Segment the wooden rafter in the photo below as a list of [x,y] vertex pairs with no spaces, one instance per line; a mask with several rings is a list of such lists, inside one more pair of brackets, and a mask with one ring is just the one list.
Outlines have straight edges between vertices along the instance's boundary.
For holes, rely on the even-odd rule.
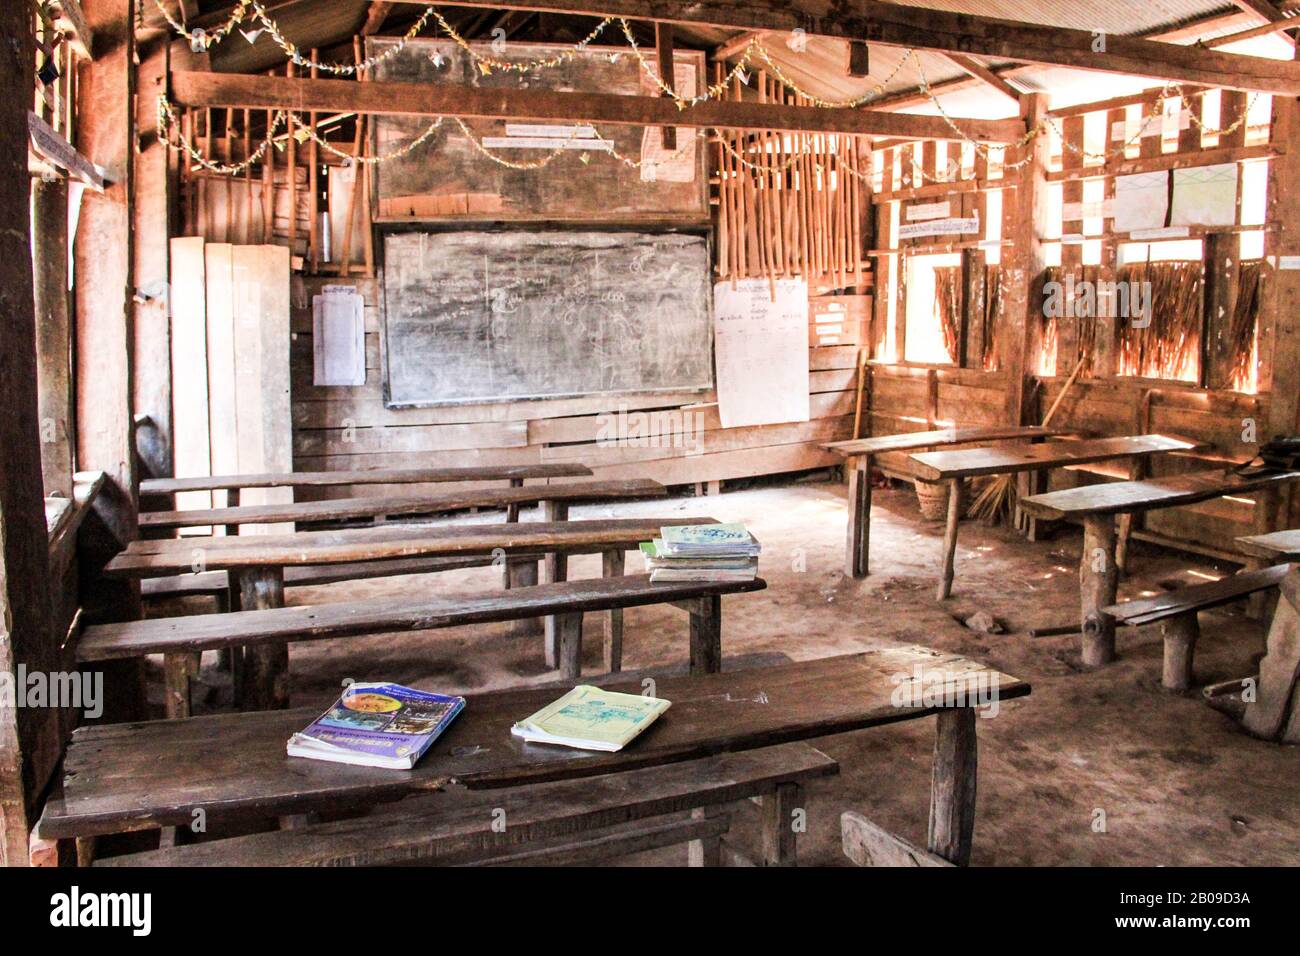
[[617,15],[635,19],[705,25],[741,30],[803,31],[807,34],[941,52],[958,52],[998,60],[1010,60],[1300,97],[1300,63],[1253,57],[1126,36],[1107,36],[1105,52],[1094,50],[1097,41],[1092,31],[1020,22],[867,0],[847,0],[826,13],[826,5],[812,0],[751,0],[743,5],[727,0],[502,0],[464,0],[459,5],[471,7],[503,7],[596,16]]
[[93,56],[94,37],[81,6],[80,0],[58,0],[60,13],[56,20],[57,24],[69,33],[72,42],[79,55],[88,59]]
[[[752,102],[705,102],[680,111],[672,100],[660,97],[548,91],[518,88],[488,89],[447,84],[378,82],[359,83],[337,80],[293,78],[181,71],[171,74],[173,98],[179,105],[196,108],[215,107],[405,115],[568,122],[582,121],[641,126],[710,127],[908,137],[912,139],[954,139],[953,131],[941,117],[889,113],[871,110],[835,110]],[[966,136],[986,142],[1011,142],[1025,133],[1022,121],[957,119],[956,123]]]
[[1011,99],[1018,102],[1021,92],[986,66],[960,54],[948,53],[945,57],[969,75],[976,78]]

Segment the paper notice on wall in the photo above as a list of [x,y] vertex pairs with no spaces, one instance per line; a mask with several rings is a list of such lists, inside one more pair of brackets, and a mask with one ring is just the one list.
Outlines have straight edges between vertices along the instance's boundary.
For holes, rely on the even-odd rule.
[[775,300],[772,296],[772,285],[762,278],[717,283],[714,288],[715,353],[719,412],[723,428],[805,421],[810,419],[808,341],[809,310],[807,282],[790,279],[775,281]]
[[905,216],[908,222],[926,221],[949,218],[950,214],[950,202],[940,202],[907,206]]
[[1168,172],[1161,171],[1116,177],[1115,186],[1113,231],[1123,233],[1165,227],[1168,208]]
[[1107,200],[1084,202],[1063,202],[1062,220],[1066,222],[1077,221],[1092,218],[1114,218],[1114,205],[1112,200]]
[[969,218],[949,218],[901,224],[898,230],[898,236],[900,240],[942,235],[957,235],[978,234],[980,230],[980,222],[977,216]]
[[1236,162],[1208,166],[1174,170],[1171,224],[1193,226],[1231,226],[1236,224],[1238,168]]
[[[693,182],[696,176],[698,138],[695,129],[690,127],[676,127],[676,150],[666,150],[663,145],[663,130],[659,127],[646,127],[643,134],[640,174],[642,182],[669,182],[678,183]],[[678,95],[689,98],[697,94],[697,70],[691,63],[677,62],[674,66],[674,90]],[[650,74],[658,77],[657,64],[645,63],[641,79],[642,95],[661,96],[663,92]]]
[[351,286],[327,286],[322,294],[313,297],[313,314],[314,386],[359,386],[365,384],[366,371],[364,335],[364,305],[362,297]]

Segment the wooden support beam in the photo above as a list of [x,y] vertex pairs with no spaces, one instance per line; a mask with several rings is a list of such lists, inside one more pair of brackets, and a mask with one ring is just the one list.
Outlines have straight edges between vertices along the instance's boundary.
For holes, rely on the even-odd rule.
[[968,57],[958,54],[946,54],[946,58],[969,75],[978,79],[1002,94],[1018,103],[1021,92],[987,67]]
[[[508,119],[563,122],[581,121],[640,126],[684,126],[895,136],[916,140],[953,139],[955,134],[942,117],[887,113],[869,110],[836,110],[766,103],[709,101],[681,111],[667,98],[596,93],[568,93],[518,88],[490,89],[422,83],[361,83],[328,79],[292,78],[180,71],[172,74],[173,98],[178,105],[199,108],[222,107],[332,111],[387,115],[446,116],[480,119]],[[956,120],[956,124],[969,136],[986,142],[1011,142],[1023,135],[1025,128],[1021,120]]]
[[[659,23],[655,24],[656,35],[656,47],[658,72],[662,82],[670,90],[675,89],[674,46],[673,27],[669,24]],[[677,150],[676,126],[670,125],[662,128],[662,143],[665,150]],[[665,91],[664,96],[670,95]]]
[[372,0],[367,13],[367,18],[358,34],[363,37],[370,36],[378,32],[395,4],[386,0]]
[[[62,670],[50,622],[49,553],[43,498],[37,392],[36,343],[27,161],[28,110],[32,100],[31,68],[35,58],[31,8],[25,3],[0,3],[0,34],[6,41],[0,48],[0,208],[7,211],[6,229],[0,230],[0,355],[3,359],[5,407],[0,419],[0,445],[4,450],[4,463],[0,470],[0,673],[12,682],[20,665],[32,672]],[[60,710],[48,707],[17,707],[12,695],[0,695],[0,865],[20,866],[28,861],[30,823],[38,809],[37,800],[61,756]]]
[[1093,31],[1021,22],[870,0],[851,0],[830,7],[818,0],[753,0],[743,4],[725,0],[519,0],[464,0],[460,6],[522,9],[594,16],[621,16],[635,19],[730,28],[736,30],[803,31],[809,35],[862,40],[870,43],[941,52],[957,52],[987,58],[1057,66],[1292,96],[1300,95],[1300,67],[1293,63],[1117,35],[1107,35],[1104,52],[1095,50],[1096,38]]
[[87,59],[93,58],[94,34],[87,22],[80,0],[58,0],[59,14],[55,23],[68,32],[74,47],[79,55]]

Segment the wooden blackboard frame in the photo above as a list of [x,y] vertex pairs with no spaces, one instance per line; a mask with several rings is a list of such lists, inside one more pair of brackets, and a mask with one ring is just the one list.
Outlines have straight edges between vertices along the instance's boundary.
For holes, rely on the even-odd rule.
[[[663,395],[709,394],[716,388],[716,371],[713,354],[713,308],[712,304],[713,266],[712,233],[698,229],[682,229],[650,231],[628,224],[598,229],[556,224],[499,224],[493,227],[466,223],[460,227],[423,225],[419,228],[387,226],[380,229],[379,314],[379,344],[383,405],[391,410],[449,407],[468,407],[520,402],[543,402],[568,399],[609,397],[612,401],[622,395]],[[533,394],[485,395],[471,397],[417,400],[394,399],[392,388],[387,248],[387,240],[394,235],[422,234],[432,235],[455,234],[493,235],[601,233],[656,237],[676,236],[700,239],[703,245],[704,263],[702,304],[704,309],[706,326],[707,380],[699,383],[670,383],[654,388],[636,382],[620,388],[558,391]]]

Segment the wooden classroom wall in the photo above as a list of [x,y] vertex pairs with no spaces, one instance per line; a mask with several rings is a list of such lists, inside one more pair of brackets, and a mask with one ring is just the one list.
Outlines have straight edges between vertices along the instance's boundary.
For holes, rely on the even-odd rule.
[[[543,401],[393,410],[383,405],[378,281],[371,278],[294,278],[291,359],[294,470],[317,470],[575,462],[587,465],[601,478],[644,477],[675,485],[719,481],[833,466],[840,460],[819,447],[821,443],[846,439],[852,432],[856,395],[857,331],[843,333],[834,344],[820,344],[811,326],[809,355],[811,419],[807,422],[727,429],[721,428],[714,393],[594,396]],[[313,384],[312,299],[327,283],[353,283],[365,301],[366,384],[358,387],[318,387]],[[676,417],[651,422],[644,440],[614,444],[597,441],[610,419],[599,414],[624,410],[630,424],[646,421],[631,416],[651,410],[699,412],[703,426],[702,445],[662,430],[678,427]],[[319,489],[314,495],[332,497],[385,493],[383,487]]]

